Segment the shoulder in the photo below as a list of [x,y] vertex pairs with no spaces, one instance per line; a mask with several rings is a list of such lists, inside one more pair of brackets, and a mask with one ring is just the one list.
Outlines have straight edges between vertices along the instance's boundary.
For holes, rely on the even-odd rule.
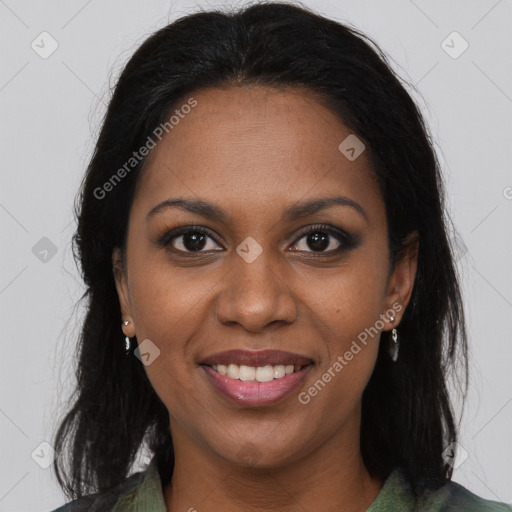
[[413,492],[411,481],[404,469],[397,466],[386,479],[377,497],[366,512],[475,512],[512,512],[512,505],[496,501],[487,500],[478,496],[456,482],[448,481],[439,487],[433,488],[424,482],[422,484],[423,491],[418,491],[419,495]]
[[512,505],[497,501],[489,500],[480,497],[470,491],[458,483],[451,481],[440,488],[425,495],[422,501],[422,506],[417,510],[449,511],[482,512],[512,512]]
[[79,498],[63,505],[50,512],[109,512],[113,508],[120,497],[138,487],[146,475],[147,471],[143,471],[130,475],[127,479],[108,491],[97,493]]

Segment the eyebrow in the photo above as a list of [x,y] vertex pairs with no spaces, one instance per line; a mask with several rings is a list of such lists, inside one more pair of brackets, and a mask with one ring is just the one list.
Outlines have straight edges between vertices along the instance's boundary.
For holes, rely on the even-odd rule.
[[[349,198],[344,196],[337,196],[333,197],[321,198],[308,201],[300,201],[292,204],[285,210],[280,221],[291,221],[314,214],[321,210],[335,205],[346,206],[350,207],[356,211],[369,223],[368,217],[364,209],[360,204]],[[165,200],[154,207],[146,216],[146,222],[155,215],[171,207],[177,207],[189,212],[226,223],[229,219],[229,215],[226,212],[216,205],[200,199],[176,198]]]

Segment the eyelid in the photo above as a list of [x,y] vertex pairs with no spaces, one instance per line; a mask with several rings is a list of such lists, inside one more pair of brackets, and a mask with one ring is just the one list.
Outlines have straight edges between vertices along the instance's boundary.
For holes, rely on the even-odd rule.
[[343,242],[347,242],[351,237],[351,235],[342,229],[329,224],[312,224],[314,225],[309,225],[301,229],[298,235],[292,243],[294,244],[303,238],[304,236],[313,232],[320,231],[325,232],[330,235],[335,236]]
[[[185,225],[181,226],[167,230],[162,236],[158,238],[158,243],[165,247],[169,245],[172,240],[180,236],[189,232],[199,232],[204,234],[212,238],[219,246],[220,244],[217,238],[221,238],[214,232],[210,229],[204,226],[196,225]],[[182,253],[185,251],[181,251],[177,251]],[[201,253],[206,251],[198,251]],[[189,253],[193,254],[192,252]]]

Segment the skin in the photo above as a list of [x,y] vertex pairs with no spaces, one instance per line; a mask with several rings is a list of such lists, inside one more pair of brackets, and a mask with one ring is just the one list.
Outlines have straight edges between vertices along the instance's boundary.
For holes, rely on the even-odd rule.
[[[383,331],[398,326],[411,296],[417,265],[417,244],[412,237],[403,259],[390,270],[385,207],[365,153],[350,162],[337,147],[351,132],[334,113],[318,103],[308,91],[249,87],[201,90],[193,95],[198,104],[152,151],[131,207],[124,267],[120,252],[114,251],[113,262],[123,319],[132,321],[123,329],[126,336],[152,340],[161,353],[145,370],[155,390],[169,411],[176,461],[172,482],[163,490],[167,510],[172,511],[322,511],[365,510],[374,501],[384,482],[371,478],[361,459],[359,440],[362,394],[375,366],[380,335],[370,338],[368,343],[307,405],[300,404],[297,394],[308,389],[349,349],[353,341],[395,304],[402,307],[392,323],[387,315]],[[315,364],[298,390],[278,404],[262,407],[241,407],[228,401],[213,388],[198,363],[212,353],[239,348],[254,350],[275,348],[308,356]],[[294,202],[341,194],[362,206],[367,218],[349,206],[332,206],[306,217],[284,222],[280,218],[285,208]],[[213,202],[230,216],[225,223],[171,206],[145,221],[149,211],[162,201],[180,196]],[[340,243],[333,234],[324,253],[309,242],[304,227],[327,223],[360,237],[360,245],[332,255]],[[217,239],[207,237],[202,253],[187,251],[183,236],[176,237],[166,249],[156,241],[173,228],[192,225],[208,227]],[[235,249],[250,235],[264,250],[251,264],[239,256]]]

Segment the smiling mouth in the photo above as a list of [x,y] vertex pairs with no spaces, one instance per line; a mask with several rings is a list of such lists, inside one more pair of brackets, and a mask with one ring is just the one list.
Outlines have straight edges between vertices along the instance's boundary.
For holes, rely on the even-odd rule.
[[268,365],[256,367],[251,366],[234,364],[224,365],[220,364],[212,365],[204,365],[208,366],[221,375],[233,380],[238,380],[244,382],[269,382],[273,380],[281,379],[288,375],[298,372],[304,367],[312,365],[311,361],[310,363],[301,365]]
[[231,402],[241,407],[265,407],[272,406],[286,399],[302,384],[314,365],[312,361],[306,364],[304,360],[297,365],[268,365],[255,367],[251,366],[234,364],[201,364],[199,368],[202,368],[207,379],[220,394]]

